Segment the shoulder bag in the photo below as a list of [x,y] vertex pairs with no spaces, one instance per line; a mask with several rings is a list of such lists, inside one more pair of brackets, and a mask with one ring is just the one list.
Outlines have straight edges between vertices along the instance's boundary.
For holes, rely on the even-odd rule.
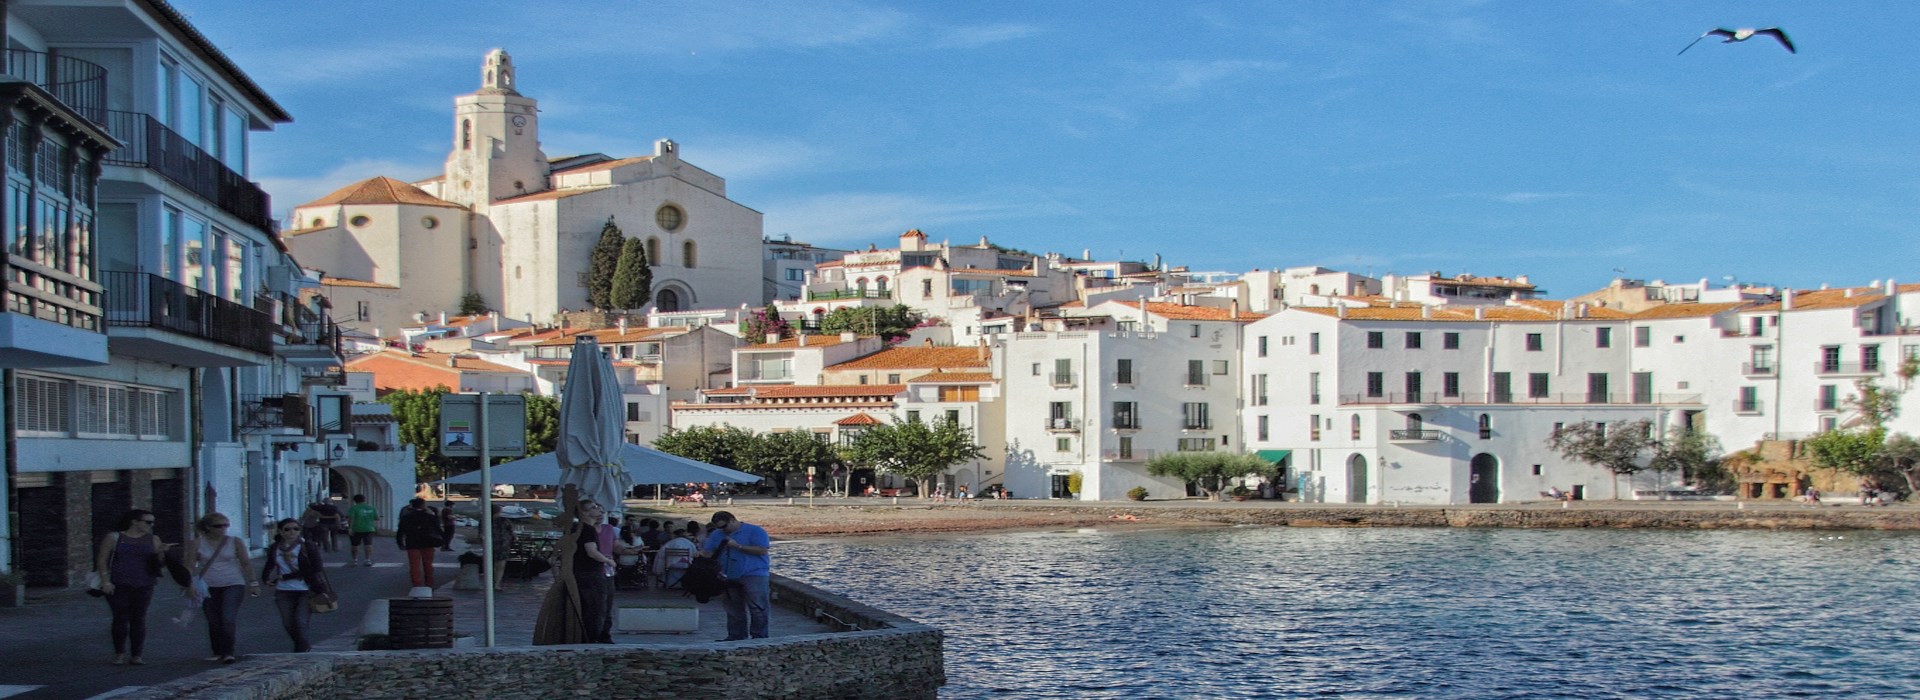
[[310,612],[316,614],[326,614],[338,610],[338,599],[316,551],[311,551],[309,555],[313,558],[313,574],[306,579],[311,592],[307,600]]

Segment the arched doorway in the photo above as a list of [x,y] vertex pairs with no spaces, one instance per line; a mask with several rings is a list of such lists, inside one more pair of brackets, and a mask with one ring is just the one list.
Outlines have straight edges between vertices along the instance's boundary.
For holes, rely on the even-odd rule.
[[[354,495],[366,495],[368,503],[374,506],[379,512],[379,526],[383,531],[393,528],[397,522],[397,512],[393,505],[397,502],[392,484],[378,472],[362,467],[337,464],[330,469],[329,488],[335,497],[349,504]],[[412,495],[409,489],[408,498]]]
[[680,295],[673,289],[659,289],[655,295],[654,304],[656,309],[663,312],[674,312],[682,310]]
[[1347,503],[1367,503],[1368,486],[1368,463],[1365,457],[1356,453],[1351,456],[1348,461],[1348,486]]
[[1479,453],[1472,458],[1470,466],[1470,484],[1469,495],[1471,503],[1498,503],[1500,494],[1498,482],[1499,474],[1499,463],[1497,458],[1487,453]]

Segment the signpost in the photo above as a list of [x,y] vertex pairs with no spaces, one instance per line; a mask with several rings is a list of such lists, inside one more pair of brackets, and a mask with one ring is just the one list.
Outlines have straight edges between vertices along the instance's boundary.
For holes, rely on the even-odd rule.
[[491,462],[496,458],[516,458],[526,456],[526,409],[524,396],[514,394],[491,394],[480,392],[472,394],[441,394],[439,408],[439,443],[442,456],[450,457],[479,457],[482,477],[479,521],[482,538],[484,621],[484,644],[490,648],[495,646],[495,600],[494,595],[495,567],[499,565],[494,559]]

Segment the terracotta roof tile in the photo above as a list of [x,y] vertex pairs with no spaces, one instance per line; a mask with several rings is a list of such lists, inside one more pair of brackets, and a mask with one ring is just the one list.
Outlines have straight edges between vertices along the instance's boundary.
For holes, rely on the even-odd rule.
[[[1850,308],[1885,300],[1884,287],[1857,287],[1798,291],[1794,292],[1793,311],[1844,308]],[[1783,305],[1779,302],[1774,302],[1752,309],[1756,311],[1778,311]]]
[[1649,320],[1703,317],[1711,316],[1735,310],[1746,311],[1761,310],[1757,308],[1751,308],[1747,302],[1726,302],[1722,303],[1677,303],[1655,306],[1630,315],[1632,320]]
[[320,206],[355,205],[404,204],[434,206],[464,209],[463,206],[437,198],[410,184],[386,177],[380,176],[346,186],[320,199],[295,208],[302,208]]
[[846,370],[971,368],[989,366],[990,356],[984,358],[979,347],[897,347],[884,350],[853,360],[828,367],[827,371]]
[[991,372],[950,372],[937,370],[909,380],[909,384],[920,383],[992,383],[994,378]]
[[882,421],[867,413],[863,412],[845,418],[834,421],[835,425],[848,426],[883,425]]
[[347,360],[346,367],[349,371],[373,373],[375,389],[431,389],[438,386],[457,388],[460,384],[460,375],[467,373],[497,373],[526,374],[521,370],[500,365],[475,358],[454,356],[443,353],[412,353],[394,350],[385,350]]
[[782,385],[749,387],[753,396],[764,399],[783,398],[824,398],[870,396],[877,397],[891,397],[899,394],[905,390],[905,386],[900,384],[878,384],[874,385]]
[[583,336],[593,337],[602,345],[637,342],[656,340],[679,335],[690,331],[686,327],[661,327],[659,328],[629,328],[624,334],[617,328],[596,329],[572,333],[536,344],[543,347],[558,346],[571,346],[577,338]]
[[1146,310],[1150,313],[1174,320],[1194,320],[1252,322],[1264,318],[1265,314],[1246,311],[1239,311],[1236,317],[1232,309],[1218,307],[1185,305],[1163,302],[1145,302]]

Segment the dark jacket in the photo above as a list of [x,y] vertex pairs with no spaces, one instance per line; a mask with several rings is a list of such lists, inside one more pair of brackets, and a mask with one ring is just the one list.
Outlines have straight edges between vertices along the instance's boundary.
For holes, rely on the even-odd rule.
[[324,565],[317,545],[307,542],[301,545],[297,560],[297,573],[282,575],[279,569],[278,562],[277,542],[268,546],[266,564],[262,567],[261,582],[271,588],[282,578],[293,579],[297,578],[306,582],[311,590],[318,592],[328,591],[329,584],[325,576]]
[[444,542],[440,520],[436,513],[429,509],[418,509],[411,507],[402,510],[396,530],[396,541],[400,549],[414,549],[437,548]]

